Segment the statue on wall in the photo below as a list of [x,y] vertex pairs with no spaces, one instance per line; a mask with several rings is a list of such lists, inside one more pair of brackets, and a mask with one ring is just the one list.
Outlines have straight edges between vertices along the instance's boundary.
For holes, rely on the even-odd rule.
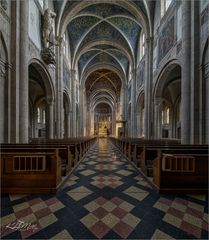
[[54,19],[56,15],[54,12],[52,12],[49,8],[47,9],[46,9],[44,14],[43,21],[43,40],[44,48],[46,48],[46,49],[54,47],[55,43],[55,39],[53,31],[53,27]]
[[52,12],[49,8],[45,10],[43,18],[43,46],[44,48],[42,52],[42,57],[44,61],[48,64],[55,64],[55,48],[54,48],[56,44],[55,41],[55,37],[53,28],[54,20],[55,16],[56,18],[56,14],[53,12]]

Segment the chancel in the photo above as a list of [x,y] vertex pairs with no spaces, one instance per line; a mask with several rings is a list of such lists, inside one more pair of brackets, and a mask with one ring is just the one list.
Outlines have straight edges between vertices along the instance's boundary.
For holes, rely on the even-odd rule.
[[209,123],[209,0],[203,0],[20,0],[0,0],[0,135],[1,175],[1,239],[160,239],[208,239],[208,159]]

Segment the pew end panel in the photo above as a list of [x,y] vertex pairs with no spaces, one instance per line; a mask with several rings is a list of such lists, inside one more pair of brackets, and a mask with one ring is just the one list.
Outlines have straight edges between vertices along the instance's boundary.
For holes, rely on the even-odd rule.
[[163,154],[159,154],[154,160],[153,165],[153,182],[157,187],[159,192],[186,193],[207,193],[208,189],[208,156],[203,154],[201,155],[193,155]]
[[57,188],[61,181],[61,160],[58,154],[58,150],[51,153],[25,153],[1,154],[1,191],[4,193],[22,194],[35,193],[48,193],[55,192]]

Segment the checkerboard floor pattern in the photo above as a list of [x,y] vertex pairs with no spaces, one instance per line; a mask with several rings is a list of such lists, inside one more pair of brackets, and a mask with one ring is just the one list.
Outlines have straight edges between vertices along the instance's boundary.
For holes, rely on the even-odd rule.
[[[87,154],[79,166],[74,171],[61,190],[55,194],[47,195],[11,195],[5,194],[1,196],[1,238],[6,239],[107,239],[208,239],[208,197],[203,195],[186,195],[182,196],[170,195],[161,195],[155,192],[152,187],[142,176],[120,153],[114,146],[109,143],[107,139],[100,139]],[[18,230],[10,228],[19,221],[32,224],[36,228]]]

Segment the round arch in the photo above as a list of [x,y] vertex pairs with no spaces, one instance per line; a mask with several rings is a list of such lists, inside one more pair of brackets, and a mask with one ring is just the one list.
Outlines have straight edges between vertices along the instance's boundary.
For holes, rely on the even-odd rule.
[[207,144],[209,143],[209,105],[208,101],[209,87],[209,37],[208,37],[205,43],[202,54],[202,60],[201,73],[200,86],[201,84],[200,91],[201,91],[200,94],[201,97],[200,102],[200,114],[201,118],[200,129],[201,137],[200,142]]
[[45,87],[46,95],[48,103],[49,102],[53,102],[55,98],[55,94],[54,85],[51,77],[44,63],[38,59],[34,58],[29,61],[29,67],[32,66],[33,66],[40,75]]
[[158,75],[157,79],[154,86],[153,92],[154,114],[154,118],[155,134],[154,132],[155,138],[181,138],[181,119],[179,119],[179,111],[180,107],[177,103],[177,101],[181,102],[181,65],[178,59],[174,59],[166,63]]
[[9,134],[9,127],[10,123],[8,121],[9,117],[9,113],[8,108],[9,110],[8,103],[9,99],[6,93],[8,92],[8,80],[9,82],[8,75],[8,52],[5,40],[2,32],[0,30],[0,143],[4,143],[8,141],[10,137]]
[[170,75],[171,71],[177,67],[179,67],[181,70],[181,64],[179,60],[175,59],[174,59],[170,61],[163,66],[162,69],[158,75],[158,76],[154,85],[153,91],[153,95],[154,99],[157,98],[161,97],[165,86],[166,86],[168,77]]

